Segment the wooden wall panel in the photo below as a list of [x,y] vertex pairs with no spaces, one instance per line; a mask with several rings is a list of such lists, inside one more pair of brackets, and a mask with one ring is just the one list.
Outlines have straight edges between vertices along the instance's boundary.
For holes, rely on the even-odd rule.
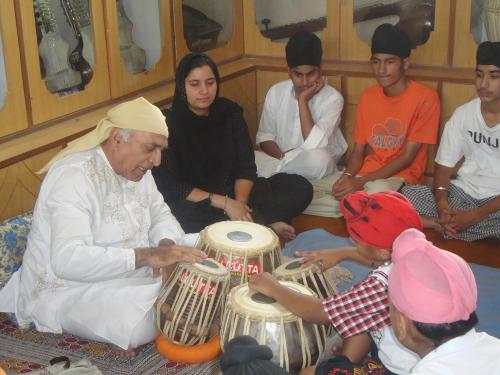
[[456,15],[454,32],[453,47],[453,54],[452,58],[453,66],[460,67],[466,67],[475,68],[475,58],[477,45],[471,32],[471,0],[461,0],[455,2],[455,15]]
[[4,169],[0,170],[0,221],[27,211],[33,209],[44,175],[37,175],[35,172],[45,165],[55,153],[61,149],[58,147],[12,165]]
[[288,79],[288,73],[286,72],[262,71],[260,69],[257,73],[257,118],[256,131],[258,128],[258,123],[260,120],[266,96],[269,89],[275,84],[281,81]]
[[345,120],[343,132],[349,147],[346,155],[349,155],[352,150],[353,144],[353,136],[357,107],[362,92],[377,83],[374,78],[360,77],[350,77],[346,79],[346,95],[344,96],[345,100],[345,110],[344,114]]
[[[242,56],[244,52],[244,26],[242,21],[243,19],[243,3],[247,3],[249,0],[233,0],[233,8],[234,12],[233,25],[233,31],[231,39],[225,45],[206,52],[215,62],[220,62]],[[190,52],[187,46],[184,35],[183,28],[182,1],[180,0],[173,0],[174,27],[176,54],[176,60],[177,64],[186,54]]]
[[456,108],[477,97],[476,89],[474,84],[454,83],[444,82],[442,86],[441,99],[441,104],[442,114],[441,116],[442,122],[440,134],[441,134],[445,124],[454,112]]
[[14,3],[10,0],[0,2],[0,20],[1,32],[0,36],[2,39],[5,70],[7,81],[7,92],[5,96],[3,108],[0,108],[0,137],[6,135],[11,134],[28,127],[28,122],[21,70],[19,68],[21,65],[17,28],[15,22]]
[[236,102],[244,109],[244,116],[247,123],[252,141],[255,145],[255,136],[257,128],[257,114],[256,110],[257,106],[256,99],[256,71],[250,72],[232,79],[223,81],[220,88],[220,95]]

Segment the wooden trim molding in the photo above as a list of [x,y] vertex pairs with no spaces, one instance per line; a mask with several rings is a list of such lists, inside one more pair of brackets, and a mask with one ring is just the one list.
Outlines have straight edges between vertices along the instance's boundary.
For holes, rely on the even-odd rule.
[[0,111],[0,137],[9,134],[19,131],[28,127],[28,119],[26,109],[25,95],[23,85],[22,73],[20,68],[21,62],[14,4],[12,0],[0,1],[0,23],[1,31],[0,36],[2,39],[5,72],[7,79],[7,91],[4,100],[4,104]]

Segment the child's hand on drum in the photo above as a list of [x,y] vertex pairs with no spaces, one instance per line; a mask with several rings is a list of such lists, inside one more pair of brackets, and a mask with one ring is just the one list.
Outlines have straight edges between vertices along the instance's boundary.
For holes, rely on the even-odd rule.
[[274,278],[271,274],[267,272],[263,272],[255,275],[251,277],[248,283],[249,288],[256,291],[266,295],[274,298],[275,291],[281,287],[281,285],[278,280]]
[[[324,271],[336,265],[342,261],[347,258],[344,252],[344,248],[338,249],[327,249],[316,251],[311,252],[307,251],[296,251],[295,254],[296,256],[303,257],[300,261],[303,266],[308,266],[314,263],[318,263],[322,271]],[[350,250],[352,248],[345,248]]]

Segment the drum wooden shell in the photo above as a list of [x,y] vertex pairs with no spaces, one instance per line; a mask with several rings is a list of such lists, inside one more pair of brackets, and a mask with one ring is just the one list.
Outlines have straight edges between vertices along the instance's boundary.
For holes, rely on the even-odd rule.
[[197,264],[179,263],[161,291],[156,305],[157,325],[161,332],[170,340],[178,344],[190,345],[204,342],[209,338],[219,333],[221,310],[227,294],[229,283],[229,274],[226,268],[217,262],[207,258],[203,263]]
[[293,281],[308,287],[314,291],[318,297],[323,299],[333,295],[337,292],[334,287],[328,279],[324,275],[319,265],[316,263],[306,266],[301,266],[300,259],[293,259],[283,264],[276,269],[273,274],[278,280]]
[[[326,338],[324,332],[318,325],[306,322],[294,315],[274,300],[261,294],[250,290],[247,283],[232,289],[228,296],[223,314],[221,332],[221,343],[222,349],[233,338],[240,335],[249,335],[255,338],[260,344],[269,346],[273,352],[273,361],[288,371],[296,371],[315,364],[319,356],[324,349]],[[280,281],[284,285],[304,294],[315,295],[310,289],[294,282]]]
[[231,277],[230,288],[248,281],[248,276],[263,272],[268,272],[272,273],[282,262],[280,244],[277,235],[269,228],[262,225],[250,222],[236,221],[225,221],[210,225],[200,232],[200,239],[197,247],[207,253],[208,257],[216,260],[225,266],[230,272]]

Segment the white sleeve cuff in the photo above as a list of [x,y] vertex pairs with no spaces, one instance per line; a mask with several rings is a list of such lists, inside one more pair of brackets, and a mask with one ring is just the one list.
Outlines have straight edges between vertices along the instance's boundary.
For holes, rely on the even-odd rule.
[[256,136],[256,144],[259,144],[266,141],[275,141],[275,137],[272,133],[258,132]]
[[125,249],[123,250],[127,252],[126,257],[127,270],[135,270],[135,250],[133,249]]
[[301,147],[305,150],[309,150],[319,148],[323,148],[327,146],[328,144],[327,139],[326,139],[324,130],[315,125],[311,130],[311,131],[305,141],[302,145]]

